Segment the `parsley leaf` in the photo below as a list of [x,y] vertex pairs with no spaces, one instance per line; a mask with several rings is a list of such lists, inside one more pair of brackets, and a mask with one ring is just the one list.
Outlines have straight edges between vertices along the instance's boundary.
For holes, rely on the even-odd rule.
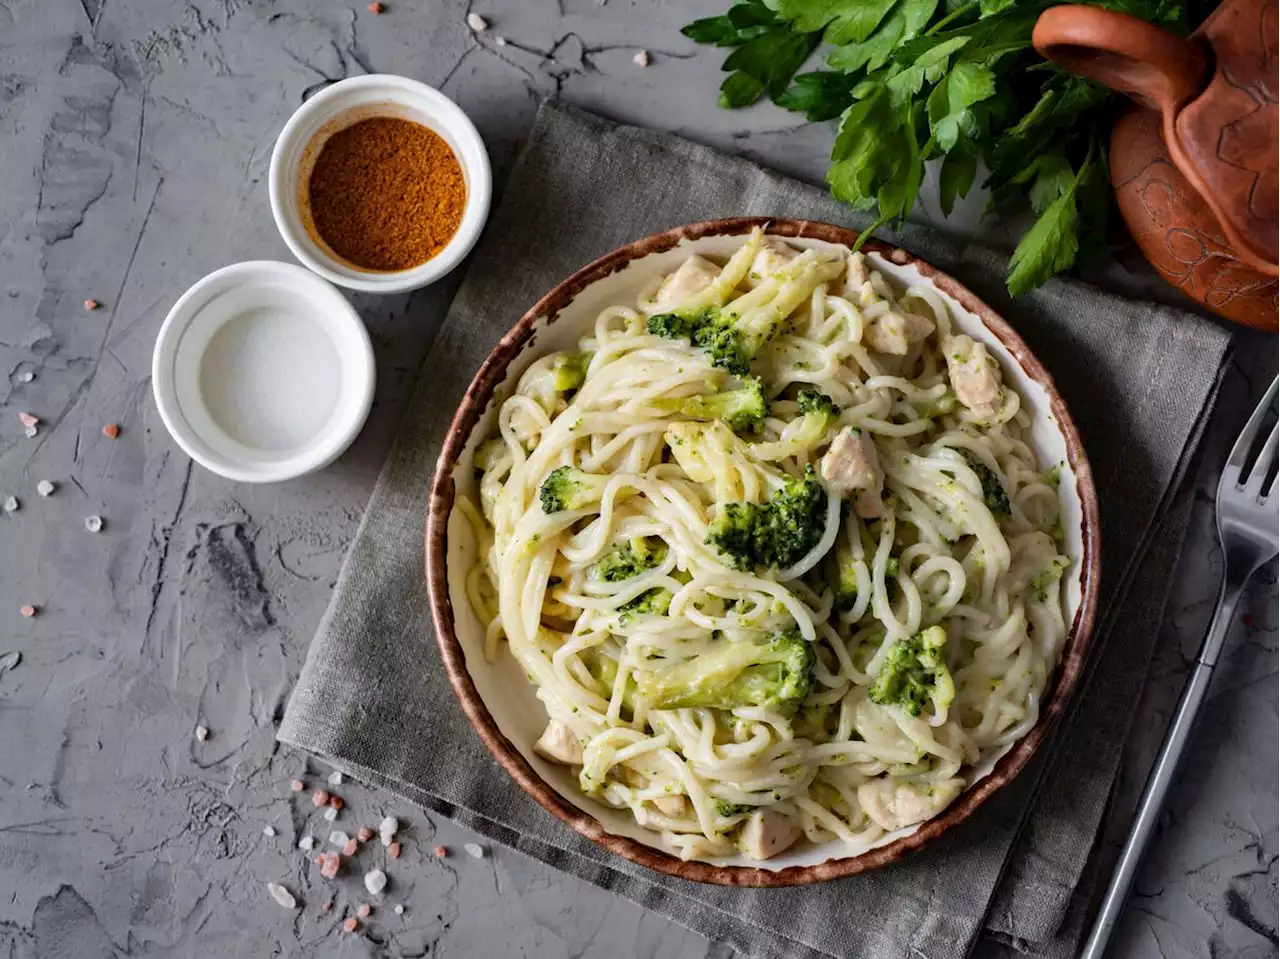
[[846,74],[826,71],[816,71],[795,76],[793,85],[774,99],[778,105],[794,112],[803,112],[810,121],[824,121],[840,116],[850,103],[853,79]]

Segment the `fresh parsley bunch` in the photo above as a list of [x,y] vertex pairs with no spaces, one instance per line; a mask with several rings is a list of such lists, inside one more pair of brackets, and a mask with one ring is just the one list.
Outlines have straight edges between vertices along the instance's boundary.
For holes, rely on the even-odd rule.
[[[1014,296],[1032,289],[1073,265],[1081,251],[1103,249],[1110,196],[1105,133],[1112,113],[1113,95],[1105,88],[1062,71],[1041,59],[1030,44],[1036,18],[1052,3],[1034,0],[738,0],[725,15],[694,21],[681,31],[695,41],[734,49],[722,66],[729,74],[720,89],[722,107],[743,107],[764,97],[815,122],[841,118],[827,178],[833,196],[860,210],[877,209],[879,218],[859,237],[859,245],[883,223],[905,219],[918,197],[925,162],[940,158],[940,204],[945,215],[972,188],[981,163],[988,170],[989,209],[1010,209],[1025,201],[1037,217],[1014,251],[1006,286]],[[1098,3],[1185,33],[1187,16],[1172,0],[1104,0]],[[821,42],[829,44],[825,70],[795,75]]]

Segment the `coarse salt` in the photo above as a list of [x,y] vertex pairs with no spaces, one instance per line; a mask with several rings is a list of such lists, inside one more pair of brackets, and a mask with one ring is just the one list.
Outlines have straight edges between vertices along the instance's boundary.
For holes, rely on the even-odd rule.
[[490,25],[489,20],[474,12],[472,12],[467,15],[466,21],[468,25],[473,31],[478,33],[486,31]]
[[83,306],[86,311],[93,311],[99,309],[101,305],[97,300],[90,298],[84,300]]
[[485,855],[485,850],[480,845],[473,843],[468,843],[464,845],[465,851],[472,857],[476,859],[483,859]]
[[39,418],[32,413],[23,411],[18,413],[18,418],[21,424],[28,429],[36,427],[40,422]]
[[401,904],[397,904],[393,910],[396,915],[404,915],[405,907]]
[[43,497],[49,497],[56,489],[55,484],[46,479],[38,481],[36,488],[39,495]]
[[349,917],[343,921],[343,929],[349,933],[354,933],[359,927],[359,923],[357,919],[353,917]]
[[103,520],[100,516],[92,515],[85,518],[84,524],[87,531],[93,533],[97,533],[101,531],[103,527]]
[[280,884],[273,882],[267,882],[267,888],[270,894],[278,904],[287,909],[294,909],[297,905],[296,899],[290,891]]
[[18,510],[20,506],[18,499],[12,496],[8,496],[3,503],[3,508],[5,512],[13,512]]
[[356,913],[358,917],[363,918],[370,916],[372,909],[371,905],[366,903],[359,906]]
[[26,438],[34,438],[39,432],[39,429],[37,425],[26,426],[24,431]]
[[321,874],[324,878],[331,879],[335,878],[340,868],[341,860],[337,853],[327,853],[322,856],[323,862],[321,870]]
[[380,895],[386,887],[387,883],[387,876],[381,869],[374,869],[365,874],[364,879],[365,886],[371,895]]
[[361,827],[358,831],[358,837],[361,842],[368,842],[376,835],[373,829],[366,827]]
[[504,37],[500,36],[496,36],[494,41],[496,46],[501,47],[506,47],[508,40]]
[[274,827],[270,825],[266,825],[263,830],[263,834],[268,837],[273,837],[276,835],[276,831]]
[[315,838],[309,835],[305,835],[298,841],[298,848],[308,852],[314,849],[315,843]]
[[37,614],[38,610],[37,606],[27,604],[21,607],[20,612],[23,617],[28,618],[34,617]]
[[305,783],[301,780],[296,779],[291,781],[290,786],[292,792],[301,792],[306,788]]
[[401,856],[402,848],[401,842],[393,841],[387,848],[389,857],[393,859],[397,859]]
[[[383,819],[379,825],[378,831],[381,836],[394,836],[400,827],[397,819],[393,817],[389,816]],[[388,840],[384,845],[390,844]]]
[[319,807],[327,805],[329,799],[329,795],[327,791],[322,789],[317,789],[312,794],[312,801],[314,806]]
[[335,795],[331,795],[329,801],[329,805],[336,810],[340,810],[343,809],[345,804],[343,799],[339,796]]
[[433,848],[433,855],[437,858],[443,858],[447,857],[448,853],[447,847],[440,845]]
[[633,56],[633,63],[638,66],[643,68],[649,66],[651,61],[649,53],[642,49]]
[[20,381],[24,383],[31,383],[35,378],[34,372],[30,371],[25,371],[19,375]]
[[329,822],[334,822],[338,817],[340,811],[336,808],[332,806],[326,808],[324,814],[324,819]]
[[341,785],[343,782],[343,774],[339,771],[335,770],[327,777],[327,781],[330,785],[337,786]]
[[340,847],[344,846],[348,842],[350,837],[343,831],[334,830],[330,834],[328,838],[329,843],[334,846]]
[[350,838],[343,847],[343,854],[349,857],[356,855],[359,847],[358,841],[354,838]]
[[205,742],[209,737],[210,731],[206,726],[198,725],[195,729],[195,736],[198,741]]

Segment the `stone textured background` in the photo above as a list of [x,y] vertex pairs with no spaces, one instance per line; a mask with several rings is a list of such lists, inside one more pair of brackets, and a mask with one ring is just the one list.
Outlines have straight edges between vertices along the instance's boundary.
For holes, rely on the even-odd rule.
[[[287,790],[294,775],[317,783],[326,773],[276,745],[273,733],[423,355],[453,290],[449,282],[409,296],[353,299],[370,327],[379,359],[377,400],[368,427],[349,453],[323,474],[270,488],[236,485],[194,468],[167,437],[150,397],[150,351],[160,322],[179,293],[205,273],[239,259],[291,259],[272,225],[264,179],[276,133],[304,97],[339,78],[370,72],[402,73],[441,88],[471,115],[487,141],[500,184],[541,97],[557,96],[615,118],[672,130],[809,179],[821,178],[832,130],[767,107],[729,114],[713,106],[721,55],[683,40],[677,27],[723,7],[723,0],[671,3],[576,0],[507,0],[475,5],[494,25],[479,38],[466,29],[462,2],[391,2],[379,18],[357,3],[251,0],[0,0],[0,497],[16,495],[22,508],[0,517],[0,954],[14,959],[131,956],[725,957],[723,949],[628,903],[499,848],[477,861],[462,853],[463,831],[349,783],[340,827],[351,831],[392,811],[407,823],[405,857],[389,865],[388,901],[407,905],[403,918],[381,909],[358,937],[337,930],[344,912],[366,897],[355,876],[336,883],[335,908],[295,842],[331,828]],[[1124,956],[1259,956],[1276,954],[1276,594],[1274,565],[1248,599],[1249,622],[1233,635],[1217,686],[1121,939]],[[1145,692],[1122,805],[1139,789],[1217,589],[1210,508],[1201,503],[1152,681]],[[1230,377],[1211,444],[1218,459],[1274,366],[1275,339],[1240,337],[1244,367]],[[294,888],[306,907],[289,914],[264,894],[271,879]],[[948,228],[973,231],[981,201],[972,197]],[[19,410],[44,420],[36,438],[23,436]],[[1112,277],[1143,285],[1143,273],[1116,264]],[[359,857],[364,868],[384,859],[377,842]],[[647,71],[630,62],[640,47],[654,56]],[[105,518],[101,534],[84,530],[86,515]],[[49,499],[35,493],[42,478],[58,485]],[[25,602],[41,607],[34,620],[18,616]],[[100,432],[109,421],[122,426],[116,441]],[[429,852],[439,842],[453,853],[441,862]]]

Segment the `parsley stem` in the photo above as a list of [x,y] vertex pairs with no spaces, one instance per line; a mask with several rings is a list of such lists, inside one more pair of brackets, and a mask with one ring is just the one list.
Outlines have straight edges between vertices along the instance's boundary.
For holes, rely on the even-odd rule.
[[979,7],[977,0],[972,0],[972,2],[966,3],[942,18],[930,28],[924,32],[924,36],[931,36],[936,34],[949,24]]

